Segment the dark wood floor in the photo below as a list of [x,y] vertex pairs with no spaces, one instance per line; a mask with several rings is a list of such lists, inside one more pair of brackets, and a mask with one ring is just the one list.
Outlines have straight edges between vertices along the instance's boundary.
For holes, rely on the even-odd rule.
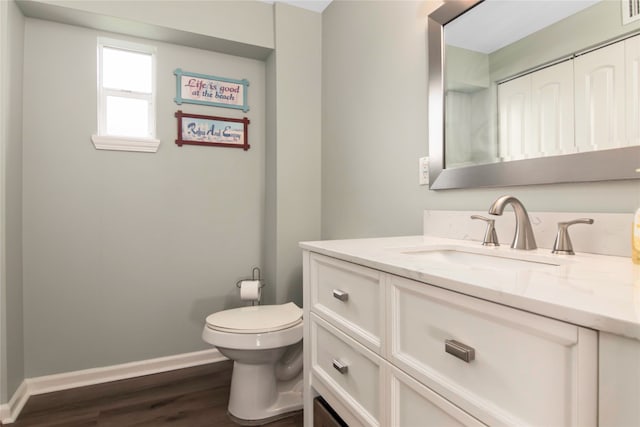
[[[176,427],[227,427],[237,426],[228,417],[226,413],[228,401],[232,362],[228,361],[219,363],[80,388],[33,396],[29,400],[15,423],[6,427],[83,427],[87,426],[114,427],[138,426],[143,427],[169,426]],[[270,427],[302,427],[303,421],[301,412],[292,416],[267,424]]]

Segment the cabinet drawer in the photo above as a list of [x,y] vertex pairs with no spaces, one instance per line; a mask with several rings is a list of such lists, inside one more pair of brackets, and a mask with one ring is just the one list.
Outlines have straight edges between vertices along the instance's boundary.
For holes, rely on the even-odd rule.
[[377,356],[330,325],[312,313],[311,318],[311,344],[312,352],[311,357],[312,371],[332,392],[339,396],[346,405],[363,420],[365,425],[380,425],[380,411],[382,375],[381,365],[382,360]]
[[479,427],[487,426],[479,421],[406,374],[394,367],[390,367],[390,391],[391,409],[390,414],[391,418],[389,423],[390,427],[406,427],[428,425],[442,427],[453,427],[468,426]]
[[384,309],[382,305],[384,298],[383,274],[378,271],[317,254],[311,254],[310,261],[310,288],[311,310],[336,327],[354,338],[369,349],[380,354],[382,346],[381,329],[384,324]]
[[[575,426],[593,426],[596,422],[597,333],[593,331],[482,300],[394,276],[390,280],[389,308],[390,330],[390,353],[392,362],[446,398],[489,425]],[[454,340],[473,349],[475,358],[468,363],[445,351],[446,340]],[[450,351],[463,358],[464,348]]]

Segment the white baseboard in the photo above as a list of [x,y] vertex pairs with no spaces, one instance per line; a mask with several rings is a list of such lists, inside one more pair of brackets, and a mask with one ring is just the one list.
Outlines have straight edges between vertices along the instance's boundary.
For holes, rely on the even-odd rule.
[[25,379],[20,385],[8,403],[0,405],[0,421],[3,424],[13,423],[26,403],[29,397],[28,390],[28,386]]
[[0,421],[4,424],[14,423],[30,396],[79,387],[104,383],[196,366],[227,360],[216,348],[201,351],[110,366],[70,372],[26,379],[21,384],[7,404],[0,405]]

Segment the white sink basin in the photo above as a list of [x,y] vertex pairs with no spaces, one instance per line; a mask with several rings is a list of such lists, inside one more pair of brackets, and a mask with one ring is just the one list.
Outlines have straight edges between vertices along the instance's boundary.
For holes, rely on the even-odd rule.
[[558,268],[562,263],[546,257],[537,256],[533,254],[515,254],[510,251],[487,249],[484,252],[482,249],[474,250],[469,248],[455,247],[436,247],[432,248],[426,248],[406,250],[401,251],[401,253],[412,257],[418,258],[425,261],[450,264],[462,267],[485,268],[499,270],[519,271],[526,270],[546,270]]

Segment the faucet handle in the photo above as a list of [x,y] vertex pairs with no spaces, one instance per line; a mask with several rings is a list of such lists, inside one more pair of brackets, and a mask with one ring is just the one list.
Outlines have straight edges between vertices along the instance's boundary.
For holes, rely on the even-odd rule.
[[564,222],[558,222],[558,229],[553,248],[552,253],[557,254],[574,255],[575,253],[572,247],[572,243],[568,231],[568,227],[575,224],[593,224],[594,220],[590,218],[581,218],[570,221]]
[[495,229],[495,220],[491,219],[478,215],[472,215],[470,219],[476,219],[485,221],[487,224],[487,226],[482,244],[482,245],[487,246],[499,246],[499,242],[496,230]]

